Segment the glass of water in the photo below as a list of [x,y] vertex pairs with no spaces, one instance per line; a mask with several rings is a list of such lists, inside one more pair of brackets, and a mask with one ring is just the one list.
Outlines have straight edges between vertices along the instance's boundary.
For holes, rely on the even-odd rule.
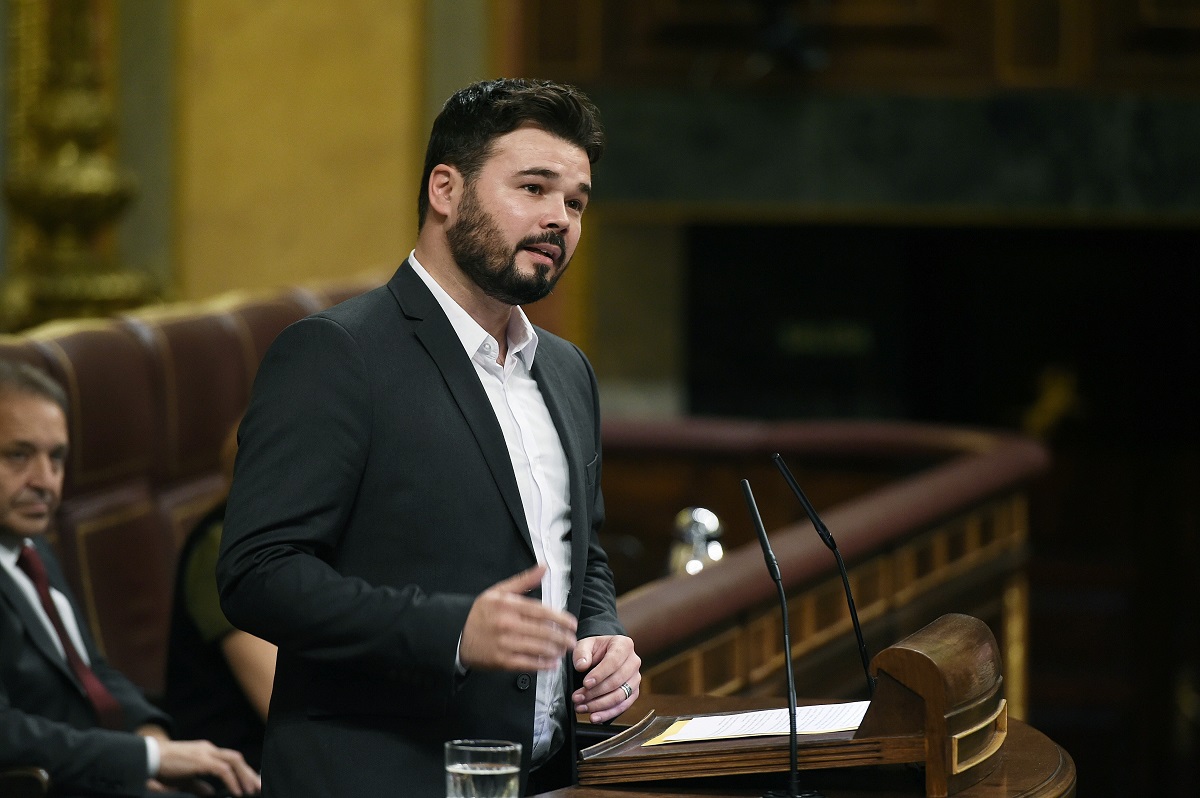
[[445,746],[446,798],[519,798],[519,781],[521,758],[521,744],[502,740],[470,739],[446,741]]

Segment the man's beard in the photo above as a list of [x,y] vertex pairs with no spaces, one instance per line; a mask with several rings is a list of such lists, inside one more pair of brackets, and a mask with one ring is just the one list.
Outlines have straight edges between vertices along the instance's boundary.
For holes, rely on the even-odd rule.
[[[525,238],[510,252],[501,232],[491,217],[481,206],[472,187],[468,185],[465,190],[458,219],[446,232],[447,242],[452,256],[461,270],[482,290],[489,296],[508,305],[524,305],[538,301],[550,293],[567,267],[565,239],[560,233],[550,231],[540,236]],[[515,260],[516,254],[526,247],[543,243],[552,244],[559,250],[553,275],[549,266],[538,264],[533,275],[524,275],[518,270]]]

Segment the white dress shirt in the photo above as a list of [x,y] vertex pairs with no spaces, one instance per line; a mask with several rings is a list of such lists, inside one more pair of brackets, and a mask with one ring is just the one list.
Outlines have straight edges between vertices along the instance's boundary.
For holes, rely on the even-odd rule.
[[[548,566],[542,582],[542,604],[562,611],[565,607],[570,579],[570,509],[568,468],[565,453],[543,397],[531,372],[538,341],[535,330],[520,307],[514,307],[507,332],[508,355],[503,364],[498,363],[499,343],[459,306],[419,263],[413,251],[409,258],[418,276],[427,285],[452,324],[484,388],[503,433],[516,478],[537,562]],[[535,708],[532,762],[536,766],[546,759],[563,739],[562,724],[566,716],[563,697],[563,668],[538,673]]]
[[[45,611],[35,587],[29,577],[17,564],[20,552],[24,545],[33,545],[29,539],[0,536],[0,564],[26,596],[35,614],[44,627],[62,659],[66,662],[66,654],[54,625]],[[63,623],[64,628],[76,649],[86,664],[91,665],[89,654],[78,628],[75,614],[67,597],[51,584],[50,593]]]

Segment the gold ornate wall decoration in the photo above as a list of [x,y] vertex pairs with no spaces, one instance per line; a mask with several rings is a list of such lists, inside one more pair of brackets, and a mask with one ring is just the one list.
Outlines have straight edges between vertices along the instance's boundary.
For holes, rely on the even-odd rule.
[[[122,267],[113,254],[111,227],[135,194],[134,179],[117,166],[111,153],[114,131],[112,105],[103,90],[96,45],[99,13],[111,13],[112,5],[88,0],[39,0],[13,3],[15,37],[45,37],[44,58],[35,44],[16,42],[12,68],[15,123],[8,128],[14,156],[4,186],[18,234],[3,299],[3,326],[11,331],[56,318],[103,315],[144,304],[157,292],[149,274]],[[36,80],[30,73],[35,66],[42,69]]]

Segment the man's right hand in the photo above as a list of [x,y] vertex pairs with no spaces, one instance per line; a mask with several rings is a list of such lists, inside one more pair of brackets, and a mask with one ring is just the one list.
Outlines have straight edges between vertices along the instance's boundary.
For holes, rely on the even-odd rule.
[[212,777],[220,781],[233,796],[256,795],[261,792],[261,781],[259,776],[245,761],[239,752],[229,749],[220,748],[207,741],[182,741],[166,740],[159,743],[160,763],[157,779],[168,784],[183,784],[199,777]]
[[533,670],[551,670],[558,667],[562,656],[575,646],[576,619],[568,613],[552,609],[525,594],[539,586],[546,569],[540,565],[493,585],[478,596],[470,609],[462,634],[459,650],[459,661],[467,668],[520,671]]

